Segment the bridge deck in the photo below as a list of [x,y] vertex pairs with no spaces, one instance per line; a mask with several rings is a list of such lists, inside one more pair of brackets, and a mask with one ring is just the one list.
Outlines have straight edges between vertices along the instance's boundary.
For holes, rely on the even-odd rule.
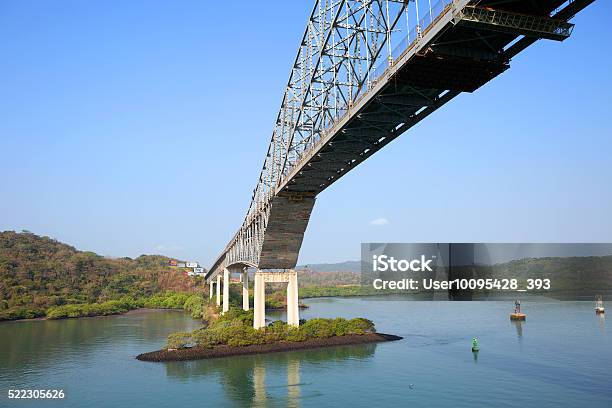
[[[478,23],[471,20],[469,25],[454,20],[452,2],[444,10],[423,35],[422,39],[412,43],[383,75],[370,91],[365,94],[348,114],[328,132],[314,148],[310,150],[277,188],[277,194],[290,193],[304,193],[316,195],[375,152],[461,92],[472,92],[509,68],[509,59],[504,53],[504,48],[526,32],[517,29],[515,33],[503,32],[487,23]],[[547,16],[565,1],[546,1],[502,2],[497,8],[506,11],[538,16]],[[486,7],[500,2],[491,0],[478,2],[479,7]]]
[[[395,59],[369,86],[339,120],[324,132],[320,140],[309,149],[278,184],[265,210],[269,212],[258,265],[262,269],[293,268],[296,264],[299,251],[314,201],[314,197],[360,163],[460,93],[474,91],[509,68],[510,59],[540,38],[562,40],[568,37],[573,27],[566,21],[595,0],[576,0],[567,4],[566,0],[483,0],[479,1],[457,0],[449,3],[416,40],[405,44],[399,50]],[[214,277],[224,260],[224,252],[210,270],[207,278]],[[254,218],[246,222],[243,228],[248,228]],[[564,8],[556,14],[552,13],[565,4]]]

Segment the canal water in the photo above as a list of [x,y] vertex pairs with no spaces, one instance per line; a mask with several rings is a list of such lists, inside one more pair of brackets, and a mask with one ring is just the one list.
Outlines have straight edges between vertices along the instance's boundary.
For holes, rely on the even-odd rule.
[[[302,312],[302,317],[366,317],[374,320],[379,331],[404,336],[403,340],[395,342],[190,362],[150,363],[135,360],[136,354],[160,348],[169,332],[198,328],[198,322],[179,311],[138,311],[119,316],[57,321],[33,321],[0,323],[0,406],[71,407],[229,407],[233,406],[308,407],[361,406],[466,407],[612,407],[612,333],[603,316],[595,315],[592,302],[526,301],[521,304],[528,321],[520,323],[508,321],[513,302],[428,302],[406,301],[391,297],[307,299],[309,309]],[[8,389],[64,389],[65,399],[40,401],[7,399]],[[476,355],[470,351],[472,337],[478,337],[481,351]]]

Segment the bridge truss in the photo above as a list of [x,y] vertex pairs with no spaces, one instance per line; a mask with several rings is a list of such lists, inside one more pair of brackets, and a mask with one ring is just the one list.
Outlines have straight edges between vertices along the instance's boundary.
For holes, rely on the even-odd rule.
[[245,218],[240,228],[216,260],[205,278],[210,281],[227,267],[256,267],[262,269],[285,269],[294,267],[315,196],[372,154],[461,92],[472,92],[508,68],[510,58],[540,38],[562,41],[570,36],[574,26],[566,21],[594,0],[441,0],[434,4],[429,0],[316,0],[291,69],[262,169]]

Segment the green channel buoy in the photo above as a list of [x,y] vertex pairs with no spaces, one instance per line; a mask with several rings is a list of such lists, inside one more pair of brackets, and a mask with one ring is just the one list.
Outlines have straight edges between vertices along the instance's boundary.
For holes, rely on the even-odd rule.
[[477,338],[473,338],[472,343],[472,350],[473,352],[477,352],[479,351],[479,347]]

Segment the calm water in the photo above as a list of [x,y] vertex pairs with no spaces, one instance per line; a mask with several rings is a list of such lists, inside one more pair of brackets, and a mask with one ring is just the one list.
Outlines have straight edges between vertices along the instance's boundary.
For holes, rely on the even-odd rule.
[[[510,323],[508,316],[513,302],[411,302],[388,298],[307,299],[310,309],[301,313],[303,317],[365,316],[375,321],[379,331],[405,336],[403,341],[373,345],[349,346],[308,351],[192,362],[150,363],[135,361],[134,355],[161,347],[168,332],[196,328],[199,324],[179,311],[147,311],[113,317],[57,321],[36,321],[0,324],[0,406],[137,407],[196,406],[270,406],[274,407],[371,406],[398,404],[403,406],[472,407],[612,407],[612,334],[603,317],[595,316],[592,302],[572,302],[522,303],[529,320],[525,323]],[[7,400],[8,388],[63,388],[67,397],[62,401]],[[476,357],[469,349],[472,336],[480,337],[481,351]]]

